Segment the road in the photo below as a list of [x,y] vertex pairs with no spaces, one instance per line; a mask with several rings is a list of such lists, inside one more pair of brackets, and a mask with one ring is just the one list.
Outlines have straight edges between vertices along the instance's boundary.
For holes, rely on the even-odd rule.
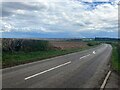
[[15,67],[9,68],[3,70],[2,81],[3,81],[2,84],[3,88],[99,88],[103,81],[109,67],[109,62],[111,55],[112,47],[108,44],[102,44],[102,45],[83,51],[65,55],[52,58],[45,60],[35,62],[27,64],[21,65]]

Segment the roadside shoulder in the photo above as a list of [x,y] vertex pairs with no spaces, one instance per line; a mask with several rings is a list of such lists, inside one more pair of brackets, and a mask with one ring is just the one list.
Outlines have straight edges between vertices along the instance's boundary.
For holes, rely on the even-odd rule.
[[120,89],[120,85],[119,87],[120,81],[120,76],[118,75],[119,74],[114,71],[113,70],[108,80],[105,88],[107,89],[108,88],[113,88]]

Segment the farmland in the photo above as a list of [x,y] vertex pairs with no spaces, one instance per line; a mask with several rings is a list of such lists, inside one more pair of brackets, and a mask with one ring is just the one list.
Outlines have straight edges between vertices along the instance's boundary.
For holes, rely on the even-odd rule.
[[14,66],[17,65],[26,63],[40,60],[53,57],[66,54],[79,51],[82,50],[90,48],[92,46],[89,46],[88,42],[78,41],[76,43],[76,41],[56,40],[40,40],[36,39],[38,40],[32,39],[16,39],[12,38],[14,39],[2,39],[2,52],[3,50],[2,57],[2,64],[3,68],[8,67]]
[[87,47],[87,43],[85,42],[75,42],[71,41],[73,42],[69,41],[50,41],[50,43],[53,47],[64,50],[66,49],[77,48],[83,48]]
[[113,48],[112,57],[111,63],[113,70],[120,71],[120,63],[119,59],[120,51],[120,44],[118,42],[114,42],[108,41],[110,42],[98,41],[80,41],[82,40],[78,41],[62,40],[56,39],[58,40],[52,40],[32,39],[17,39],[11,38],[13,39],[1,39],[2,41],[2,59],[2,64],[3,68],[8,67],[9,67],[13,66],[30,62],[32,62],[36,61],[53,57],[62,55],[79,51],[90,48],[94,46],[99,45],[101,43],[106,43],[111,44]]

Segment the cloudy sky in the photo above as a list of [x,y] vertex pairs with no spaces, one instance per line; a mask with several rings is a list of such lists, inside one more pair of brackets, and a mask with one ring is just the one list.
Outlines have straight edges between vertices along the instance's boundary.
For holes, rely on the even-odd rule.
[[1,31],[3,35],[3,37],[14,37],[19,38],[19,37],[23,38],[27,37],[28,38],[84,38],[103,37],[118,37],[118,1],[120,0],[110,0],[108,3],[108,0],[93,0],[95,1],[89,0],[41,0],[35,1],[37,2],[4,2],[0,3],[0,7],[2,10],[2,19],[0,19],[0,25],[2,25],[0,29],[0,33]]

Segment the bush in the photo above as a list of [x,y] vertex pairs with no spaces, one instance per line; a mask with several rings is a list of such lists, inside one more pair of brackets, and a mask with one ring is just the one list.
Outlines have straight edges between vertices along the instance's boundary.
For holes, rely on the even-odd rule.
[[49,45],[48,41],[38,40],[28,40],[25,42],[23,42],[22,49],[24,51],[40,51],[38,50],[44,51],[49,49]]
[[30,40],[26,39],[3,39],[2,42],[2,47],[3,51],[8,52],[15,52],[22,51],[26,52],[35,51],[44,51],[50,49],[50,46],[48,41],[42,40],[34,40],[28,39]]
[[99,42],[88,42],[87,46],[88,44],[88,46],[92,46],[100,44]]

